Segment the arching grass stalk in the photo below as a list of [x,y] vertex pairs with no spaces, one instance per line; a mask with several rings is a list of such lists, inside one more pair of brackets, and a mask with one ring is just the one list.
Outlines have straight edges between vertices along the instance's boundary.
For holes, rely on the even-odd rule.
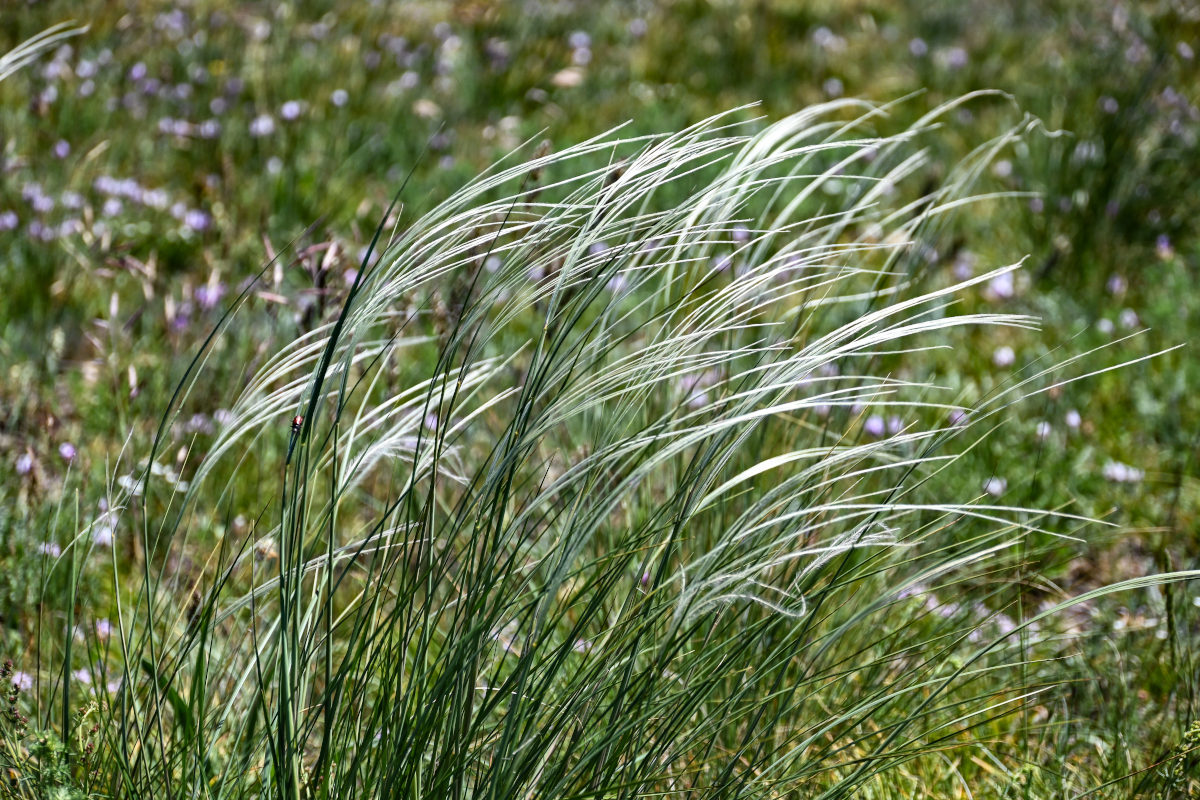
[[[1028,636],[1020,649],[987,606],[986,577],[1033,535],[1075,533],[1085,519],[980,501],[952,479],[977,427],[946,420],[966,408],[923,376],[922,355],[975,326],[1036,327],[1024,314],[959,311],[958,299],[1019,265],[1004,266],[951,285],[924,277],[912,253],[952,213],[966,206],[988,159],[1022,129],[977,150],[930,195],[910,191],[928,167],[921,143],[952,103],[899,134],[879,135],[888,109],[840,100],[762,127],[717,118],[668,136],[622,138],[617,131],[516,166],[499,165],[379,246],[379,261],[366,260],[338,317],[297,338],[257,371],[174,512],[156,530],[160,561],[121,623],[125,680],[111,708],[114,735],[103,778],[114,795],[133,797],[456,797],[812,796],[843,797],[936,762],[948,748],[988,749],[987,731],[1065,678],[1057,638]],[[979,421],[1068,376],[1047,371],[1000,389],[974,410]],[[253,521],[210,547],[188,531],[204,516],[232,506]],[[864,435],[861,420],[868,407],[904,417],[888,435]],[[186,576],[171,571],[186,555],[193,567]]]

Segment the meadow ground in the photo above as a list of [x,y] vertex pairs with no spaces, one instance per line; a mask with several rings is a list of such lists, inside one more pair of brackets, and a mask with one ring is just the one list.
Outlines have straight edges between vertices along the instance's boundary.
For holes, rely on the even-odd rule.
[[[1200,184],[1200,14],[1186,2],[764,3],[78,3],[49,1],[0,10],[3,52],[64,20],[85,25],[0,82],[0,559],[0,649],[15,693],[0,725],[5,788],[16,796],[256,795],[609,796],[688,791],[716,796],[1185,797],[1197,790],[1197,584],[1153,578],[1197,566],[1197,364],[1194,349]],[[887,107],[849,131],[825,130],[778,164],[720,162],[805,107],[830,103],[814,120],[858,121],[865,110],[845,97]],[[675,162],[652,162],[640,137],[683,131],[719,113],[707,131],[667,142]],[[500,159],[509,167],[544,160],[486,188],[463,189]],[[617,143],[571,149],[621,124]],[[854,323],[911,301],[898,320]],[[325,353],[332,392],[312,391]],[[803,519],[783,534],[767,521]]]

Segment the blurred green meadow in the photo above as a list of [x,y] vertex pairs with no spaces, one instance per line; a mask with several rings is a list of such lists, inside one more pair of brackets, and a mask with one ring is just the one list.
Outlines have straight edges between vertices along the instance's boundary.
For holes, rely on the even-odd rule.
[[[146,470],[165,487],[185,487],[242,389],[278,349],[337,314],[365,263],[377,225],[400,231],[495,162],[562,150],[622,124],[625,137],[679,130],[725,110],[752,129],[813,104],[850,97],[891,104],[888,130],[902,130],[939,105],[975,91],[928,140],[931,185],[975,148],[1015,127],[1023,132],[1000,145],[974,189],[997,195],[924,230],[908,266],[919,285],[934,289],[1024,258],[1021,269],[956,294],[963,311],[1032,314],[1041,328],[962,329],[904,366],[972,406],[1044,366],[1095,350],[1073,374],[1098,372],[1009,408],[942,480],[956,496],[1103,519],[1066,531],[1079,541],[1036,536],[1002,573],[975,575],[940,600],[1020,619],[1107,583],[1200,566],[1200,368],[1192,345],[1200,309],[1200,8],[1183,0],[1099,3],[1082,0],[947,1],[571,2],[18,2],[0,8],[0,49],[5,52],[57,22],[86,26],[0,85],[0,654],[23,676],[44,674],[62,656],[64,624],[108,631],[119,595],[153,559],[129,523],[105,523],[112,490]],[[1063,615],[1055,659],[1072,664],[1074,680],[977,732],[983,749],[947,747],[944,765],[918,760],[873,788],[870,796],[1067,797],[1104,785],[1094,796],[1195,797],[1197,773],[1171,772],[1200,712],[1200,592],[1185,582],[1098,598]],[[195,505],[194,537],[160,558],[186,573],[226,537],[243,532],[272,500],[245,483]],[[831,436],[871,441],[907,423],[865,407],[830,416]],[[230,305],[243,292],[247,301],[204,357],[205,372],[179,414],[172,395]],[[266,484],[280,471],[292,419],[282,416],[255,453]],[[57,718],[26,684],[20,707],[47,731]],[[100,706],[113,688],[91,683],[83,693]],[[69,668],[97,660],[81,646]],[[85,548],[68,546],[82,529],[92,538]],[[144,461],[162,426],[153,467]],[[413,297],[408,314],[437,298]]]

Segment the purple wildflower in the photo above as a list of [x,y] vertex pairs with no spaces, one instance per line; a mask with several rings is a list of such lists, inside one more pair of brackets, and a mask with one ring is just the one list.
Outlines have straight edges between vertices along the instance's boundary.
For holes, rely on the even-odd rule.
[[864,430],[868,435],[878,438],[884,435],[886,428],[886,424],[882,416],[876,415],[870,415],[864,423]]
[[1080,413],[1076,409],[1071,409],[1066,412],[1064,419],[1067,426],[1072,429],[1078,429],[1081,425],[1082,422]]
[[70,154],[71,150],[70,144],[65,140],[58,140],[53,147],[53,152],[56,157],[60,159],[64,159]]
[[330,100],[334,106],[339,108],[343,107],[348,103],[349,97],[347,92],[343,89],[338,88],[331,93]]
[[1165,234],[1160,234],[1156,240],[1156,252],[1159,258],[1164,259],[1169,259],[1174,253],[1170,238]]
[[275,129],[275,123],[273,118],[267,114],[260,114],[250,123],[249,130],[250,135],[257,138],[268,136],[274,133]]
[[101,524],[93,529],[93,542],[96,546],[105,547],[112,547],[114,539],[114,532],[112,527],[107,524]]
[[222,283],[216,283],[214,284],[206,284],[199,286],[194,290],[193,295],[194,299],[201,309],[208,310],[212,309],[220,302],[226,291],[226,286]]
[[183,223],[184,227],[194,232],[203,232],[209,229],[212,220],[210,215],[204,211],[196,209],[190,209],[184,214]]
[[44,542],[37,547],[40,554],[54,558],[58,558],[61,554],[61,548],[57,543],[51,542]]
[[1006,272],[995,277],[990,280],[988,286],[988,291],[995,299],[1008,299],[1014,296],[1015,290],[1014,278],[1012,272]]
[[281,118],[286,121],[293,121],[299,118],[303,110],[303,106],[299,101],[293,100],[289,100],[282,105],[280,111]]
[[998,367],[1007,367],[1012,366],[1015,361],[1015,354],[1012,348],[1008,346],[1001,346],[994,351],[992,358],[994,364]]
[[77,453],[76,447],[71,443],[65,442],[59,445],[58,452],[63,459],[68,461],[72,460],[76,457]]
[[1007,487],[1007,482],[1004,478],[996,477],[990,477],[983,485],[984,491],[988,494],[994,497],[998,497],[1006,491]]
[[1114,482],[1125,483],[1135,483],[1141,481],[1144,476],[1144,471],[1117,461],[1109,460],[1103,468],[1102,473],[1106,479]]
[[16,459],[15,468],[18,475],[26,475],[30,473],[33,467],[33,456],[27,452],[22,454]]
[[0,231],[10,231],[15,229],[19,223],[19,217],[13,210],[8,210],[0,213]]

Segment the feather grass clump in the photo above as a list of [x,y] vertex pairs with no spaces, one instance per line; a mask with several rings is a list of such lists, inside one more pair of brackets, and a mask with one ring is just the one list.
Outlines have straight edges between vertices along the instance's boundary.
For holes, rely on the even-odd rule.
[[[955,297],[1017,267],[1009,264],[952,286],[923,283],[912,266],[913,243],[964,203],[991,156],[1020,131],[979,148],[930,196],[906,191],[928,160],[920,142],[950,105],[896,135],[872,133],[888,110],[845,100],[810,109],[756,131],[717,118],[672,135],[622,138],[615,132],[516,166],[499,165],[390,238],[380,233],[337,318],[292,342],[259,370],[182,496],[147,514],[156,491],[149,475],[115,503],[140,525],[146,571],[122,607],[111,660],[125,675],[109,704],[108,753],[95,781],[121,797],[710,797],[845,797],[914,773],[896,769],[957,747],[987,747],[976,730],[1023,708],[1055,678],[1030,650],[1034,619],[993,630],[986,608],[955,600],[954,591],[1069,517],[937,494],[973,426],[946,423],[957,402],[906,364],[967,326],[1035,326],[1022,314],[957,312]],[[195,520],[222,508],[248,509],[252,523],[206,550]],[[971,408],[975,422],[1045,384],[1043,371]],[[866,408],[892,410],[906,421],[884,436],[860,432]],[[204,369],[199,358],[172,412]]]

